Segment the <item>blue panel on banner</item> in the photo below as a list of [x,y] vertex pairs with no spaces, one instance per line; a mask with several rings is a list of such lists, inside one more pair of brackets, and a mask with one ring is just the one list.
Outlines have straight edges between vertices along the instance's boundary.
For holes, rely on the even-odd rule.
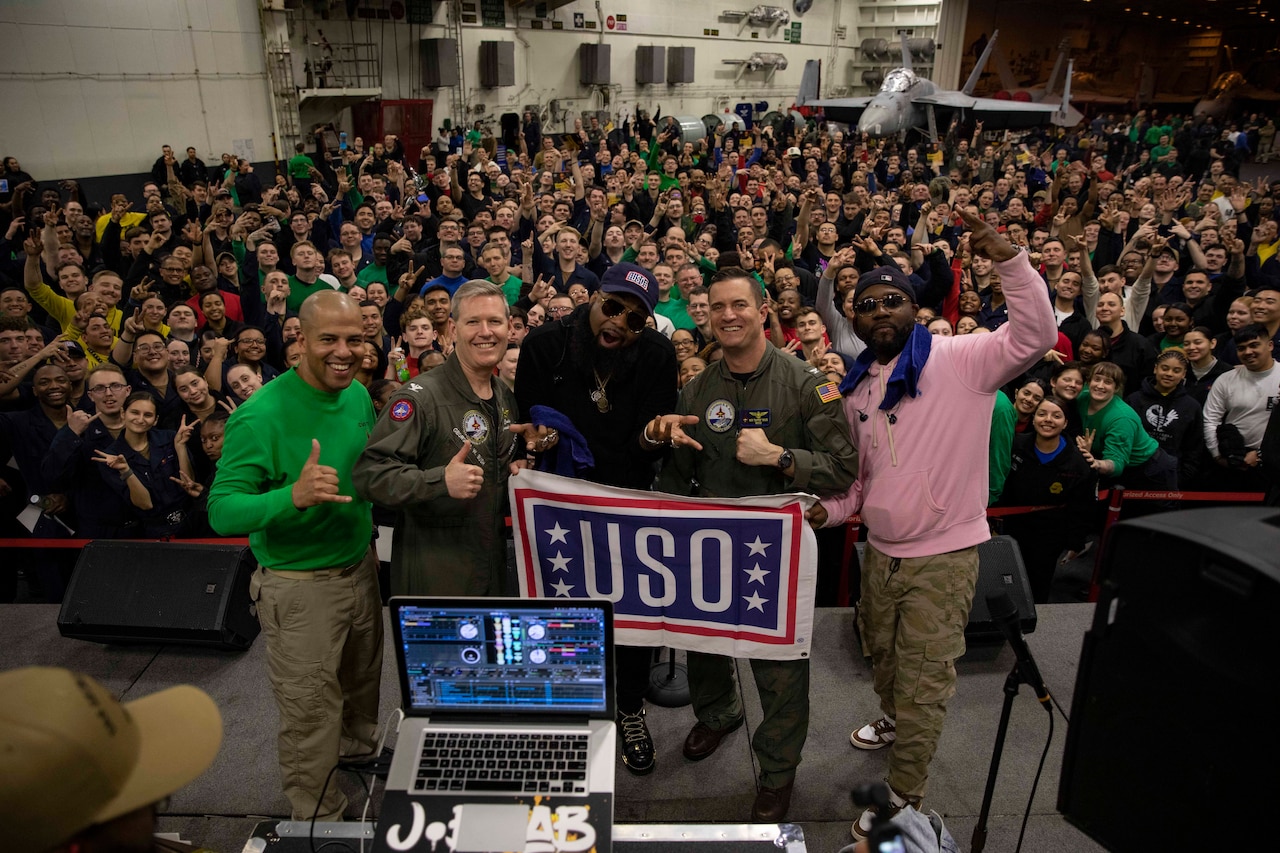
[[749,103],[738,103],[734,108],[734,112],[743,119],[748,130],[752,129],[754,115],[755,111],[753,105]]

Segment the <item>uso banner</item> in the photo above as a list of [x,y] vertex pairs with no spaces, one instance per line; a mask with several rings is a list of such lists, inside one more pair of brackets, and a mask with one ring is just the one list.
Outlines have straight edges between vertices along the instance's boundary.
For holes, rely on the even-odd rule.
[[795,494],[713,501],[610,487],[526,469],[508,480],[521,596],[536,598],[606,598],[614,603],[616,642],[627,645],[664,646],[747,658],[794,659],[810,656],[817,551],[815,536],[803,517],[816,498]]

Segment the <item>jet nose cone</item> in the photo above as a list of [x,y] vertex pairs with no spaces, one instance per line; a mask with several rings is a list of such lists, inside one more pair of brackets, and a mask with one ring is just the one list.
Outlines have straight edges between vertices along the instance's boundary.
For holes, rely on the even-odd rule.
[[858,131],[877,138],[894,134],[898,131],[898,119],[893,110],[883,105],[870,105],[863,114],[858,125]]

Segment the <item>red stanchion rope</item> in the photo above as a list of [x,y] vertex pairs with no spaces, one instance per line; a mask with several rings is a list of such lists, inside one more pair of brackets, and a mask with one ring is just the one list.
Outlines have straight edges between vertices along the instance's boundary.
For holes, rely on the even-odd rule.
[[[1265,500],[1265,492],[1217,492],[1183,491],[1127,490],[1123,492],[1125,500],[1204,502],[1255,503]],[[96,540],[75,538],[0,538],[0,548],[41,549],[45,548],[78,549]],[[140,539],[127,541],[184,544],[249,545],[248,538],[207,538],[203,539],[160,539],[154,540]],[[988,518],[999,518],[1059,509],[1061,505],[998,507],[988,508],[987,513]],[[861,524],[861,517],[855,514],[845,521],[845,526],[856,526]],[[1098,493],[1098,501],[1108,501],[1111,490],[1103,490]],[[508,517],[507,526],[511,523]]]

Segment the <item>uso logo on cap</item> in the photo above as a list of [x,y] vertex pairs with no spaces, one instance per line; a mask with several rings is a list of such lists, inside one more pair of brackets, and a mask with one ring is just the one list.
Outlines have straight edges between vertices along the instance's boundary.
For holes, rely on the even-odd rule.
[[636,271],[630,271],[626,273],[625,278],[627,281],[640,287],[643,291],[647,293],[649,289],[649,281],[648,277],[641,273]]

